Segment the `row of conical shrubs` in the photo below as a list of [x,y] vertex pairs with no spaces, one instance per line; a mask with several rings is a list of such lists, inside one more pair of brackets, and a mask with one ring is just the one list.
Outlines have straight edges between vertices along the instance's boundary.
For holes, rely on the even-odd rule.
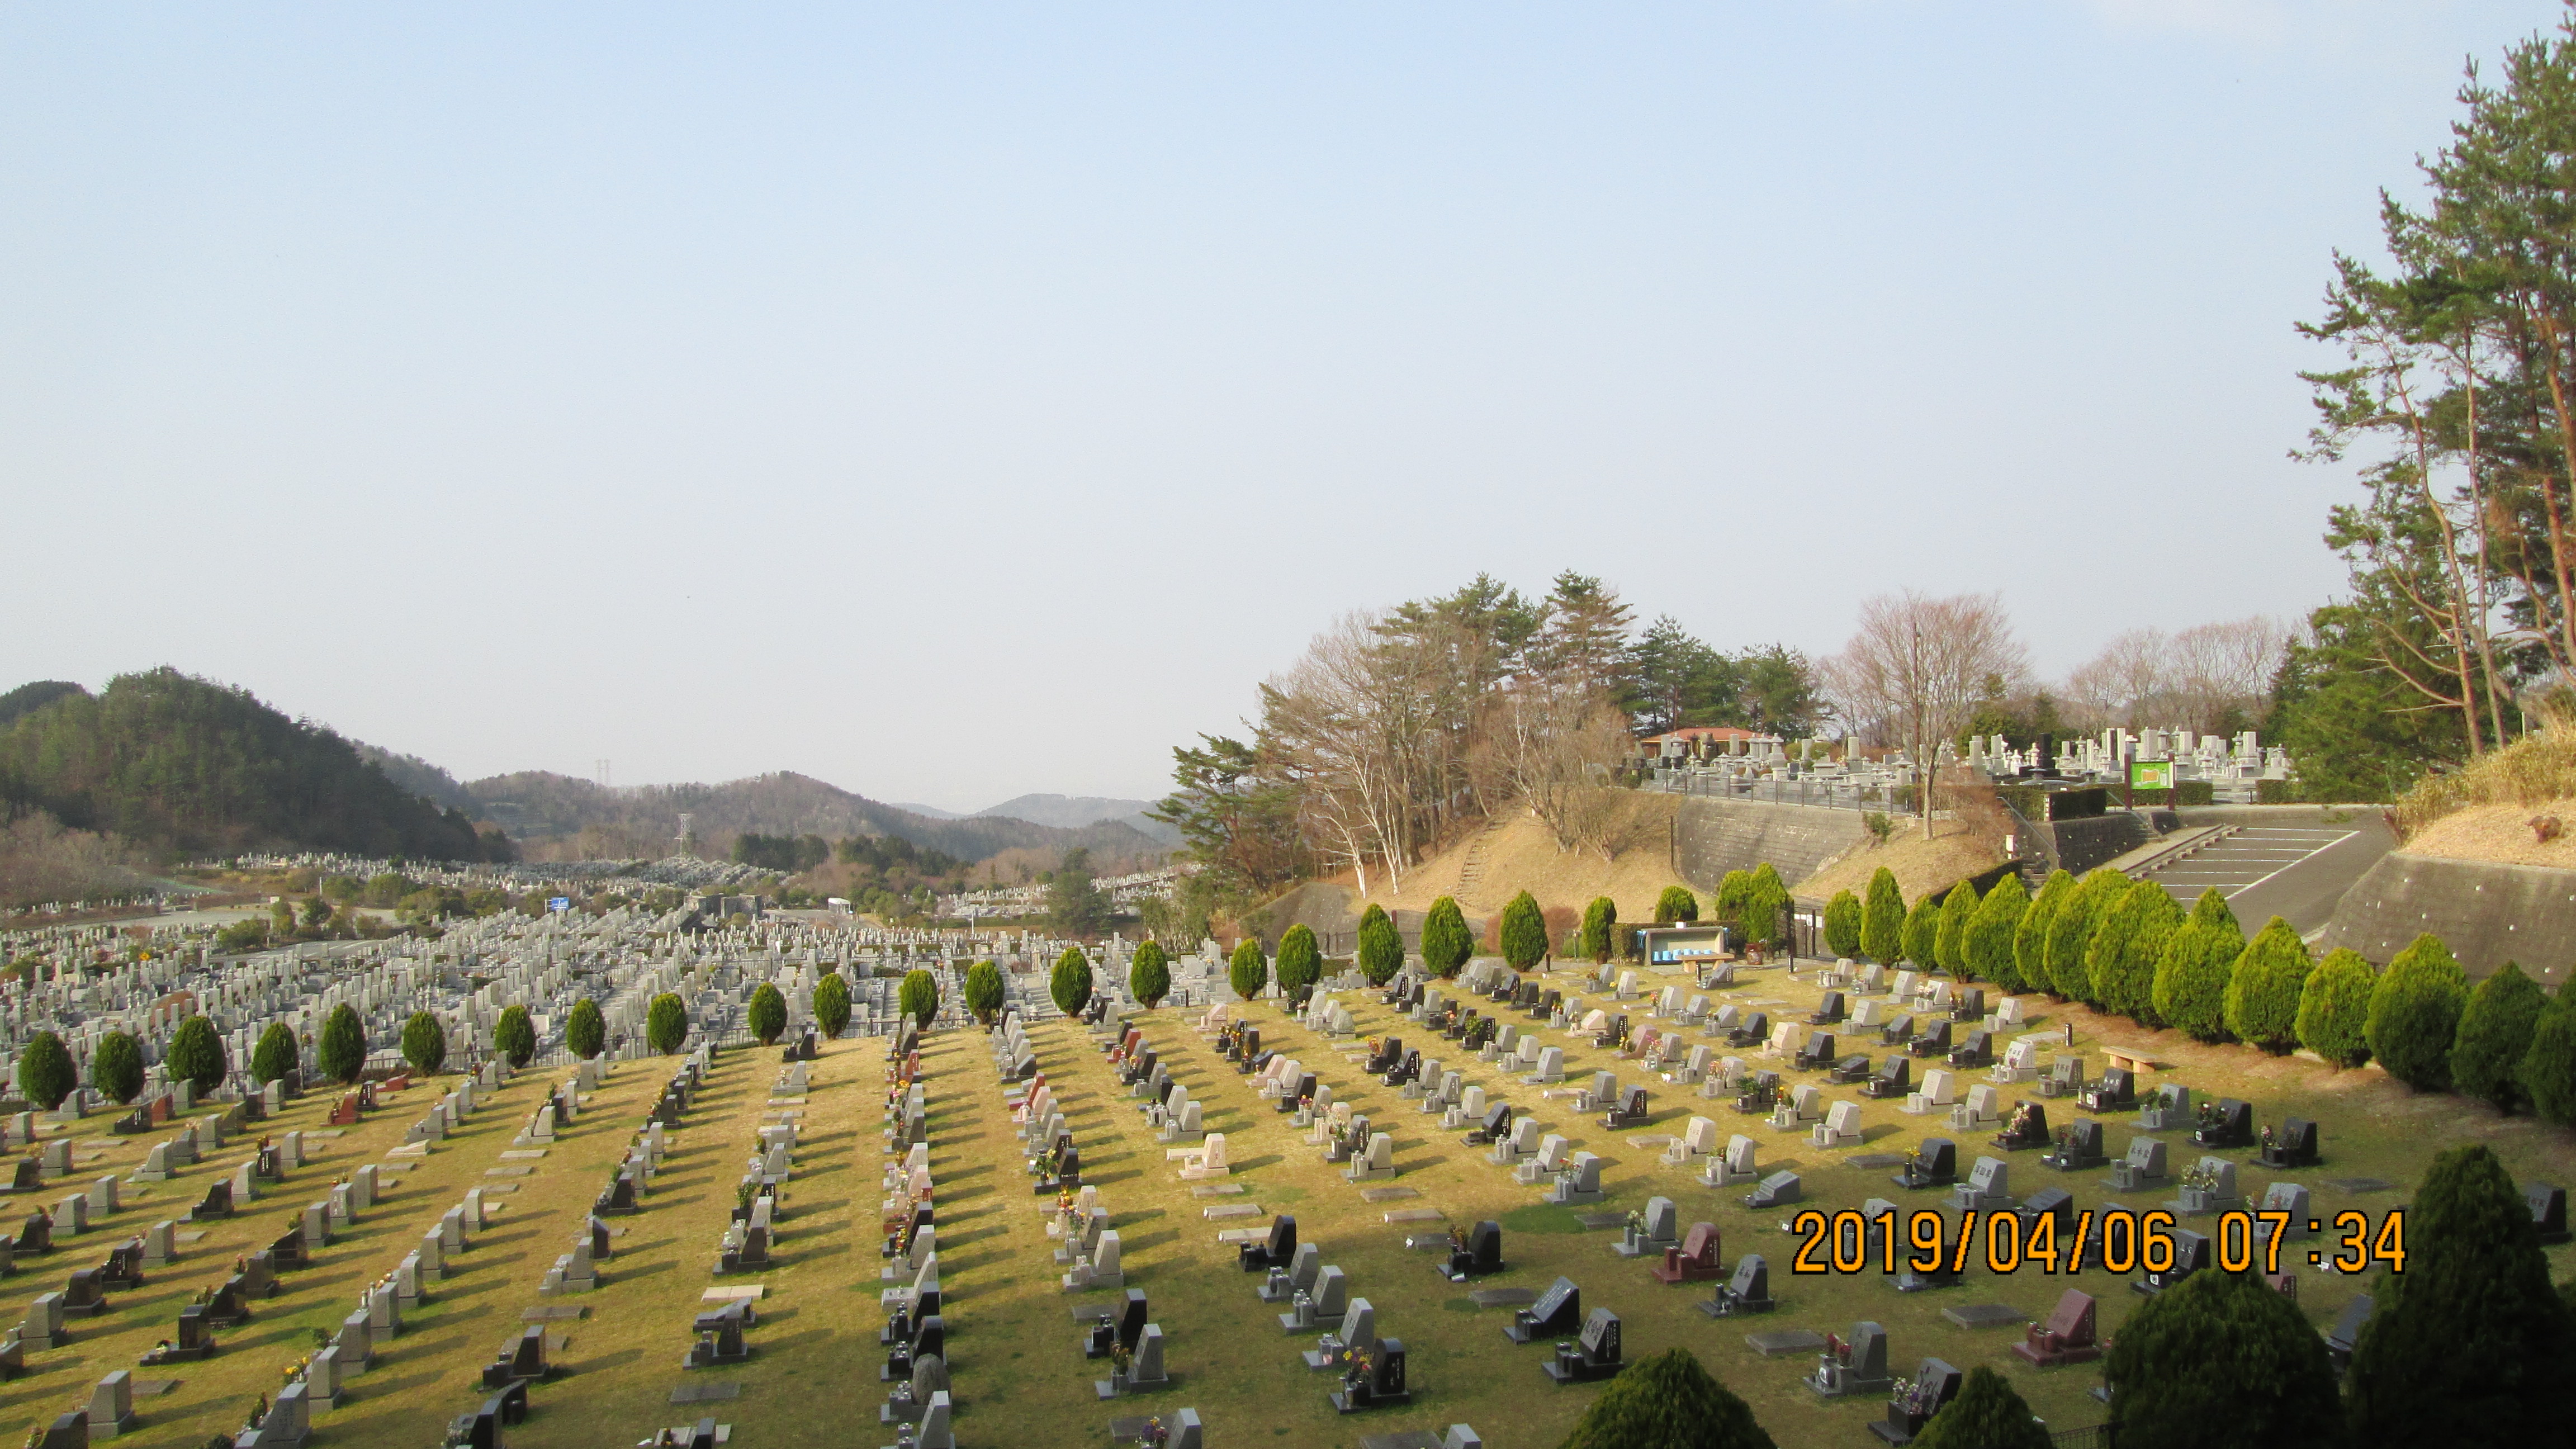
[[2209,889],[2187,914],[2161,885],[2105,868],[2081,877],[2056,871],[2033,898],[2016,876],[2006,875],[1981,897],[1971,881],[1905,906],[1892,872],[1880,869],[1862,899],[1841,891],[1824,911],[1827,946],[1839,955],[1937,969],[2012,991],[2040,991],[2210,1042],[2239,1041],[2279,1054],[2300,1046],[2341,1067],[2372,1060],[2419,1090],[2459,1090],[2508,1110],[2528,1104],[2553,1121],[2576,1124],[2576,993],[2551,995],[2511,962],[2470,990],[2464,970],[2437,936],[2422,934],[2380,970],[2351,949],[2338,948],[2315,960],[2295,930],[2277,915],[2248,941],[2222,895]]

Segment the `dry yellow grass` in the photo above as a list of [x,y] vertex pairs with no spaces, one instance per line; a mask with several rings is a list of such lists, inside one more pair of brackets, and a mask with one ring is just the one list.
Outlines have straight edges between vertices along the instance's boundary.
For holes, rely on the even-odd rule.
[[1936,837],[1927,841],[1921,835],[1919,822],[1898,821],[1896,832],[1884,847],[1866,842],[1793,887],[1793,894],[1802,900],[1825,901],[1844,889],[1863,896],[1874,873],[1883,866],[1893,872],[1908,904],[2003,863],[2003,856],[1959,821],[1935,821]]
[[2576,827],[2548,842],[2541,842],[2530,822],[2537,817],[2554,816],[2571,828],[2576,826],[2576,796],[2526,803],[2491,803],[2467,806],[2438,817],[2409,836],[2403,848],[2407,854],[2473,861],[2576,869]]
[[[1390,909],[1425,910],[1440,896],[1453,895],[1468,915],[1493,915],[1516,893],[1526,889],[1545,907],[1583,908],[1594,897],[1608,895],[1616,902],[1621,920],[1652,920],[1655,900],[1666,886],[1682,883],[1670,860],[1673,827],[1682,796],[1628,791],[1619,802],[1623,815],[1613,835],[1623,843],[1612,859],[1590,849],[1560,851],[1549,828],[1535,816],[1517,807],[1490,829],[1468,835],[1405,874],[1402,891],[1389,890],[1373,875],[1369,895],[1353,900],[1354,913],[1368,900]],[[1470,859],[1482,859],[1479,879],[1461,883]]]

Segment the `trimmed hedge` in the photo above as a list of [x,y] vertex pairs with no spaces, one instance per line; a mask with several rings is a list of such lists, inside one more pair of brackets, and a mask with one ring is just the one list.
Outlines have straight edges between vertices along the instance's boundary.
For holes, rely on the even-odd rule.
[[2314,964],[2296,931],[2281,917],[2275,916],[2250,942],[2234,966],[2225,997],[2227,1028],[2242,1040],[2276,1054],[2288,1052],[2296,1039],[2296,1021],[2303,986]]
[[2394,957],[2375,987],[2365,1031],[2373,1056],[2393,1076],[2420,1090],[2447,1090],[2451,1084],[2450,1055],[2467,996],[2465,972],[2438,937],[2425,932]]

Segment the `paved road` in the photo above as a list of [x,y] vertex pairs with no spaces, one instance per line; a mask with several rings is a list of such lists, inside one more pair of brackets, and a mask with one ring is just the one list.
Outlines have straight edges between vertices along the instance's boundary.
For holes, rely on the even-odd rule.
[[2150,875],[2187,907],[2208,887],[2220,889],[2249,934],[2274,915],[2284,916],[2303,936],[2322,929],[2345,892],[2395,843],[2377,814],[2357,811],[2351,821],[2334,824],[2298,825],[2246,824],[2221,841]]

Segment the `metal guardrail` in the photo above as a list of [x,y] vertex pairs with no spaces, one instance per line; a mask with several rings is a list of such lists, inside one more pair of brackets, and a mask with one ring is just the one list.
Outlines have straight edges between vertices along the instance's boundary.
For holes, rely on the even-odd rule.
[[1730,780],[1693,771],[1658,769],[1638,785],[1640,789],[1689,796],[1880,813],[1910,818],[1917,813],[1910,798],[1911,787],[1866,786],[1841,782],[1828,778],[1806,778],[1784,781],[1756,780]]

